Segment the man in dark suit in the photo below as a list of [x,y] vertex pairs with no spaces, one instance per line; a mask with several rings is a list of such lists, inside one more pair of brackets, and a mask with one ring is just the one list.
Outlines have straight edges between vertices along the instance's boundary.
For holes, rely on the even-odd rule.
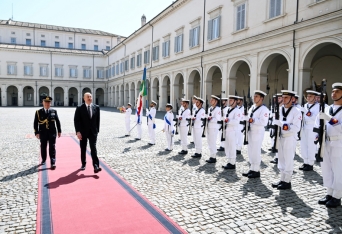
[[[58,130],[58,137],[62,136],[61,135],[61,127],[59,119],[56,110],[50,108],[51,104],[52,98],[48,96],[43,97],[43,108],[37,110],[35,114],[34,125],[34,132],[37,139],[40,139],[41,145],[40,144],[41,149],[42,165],[44,165],[47,157],[47,144],[49,141],[49,153],[51,165],[51,169],[54,170],[56,167],[56,149],[55,151],[56,134]],[[57,130],[55,129],[57,124]]]
[[96,143],[100,125],[100,110],[99,106],[92,104],[92,93],[85,93],[83,97],[85,103],[77,107],[75,112],[74,119],[74,124],[77,136],[80,141],[81,155],[81,161],[82,163],[81,170],[85,170],[86,162],[86,155],[87,139],[89,139],[89,145],[90,145],[92,161],[93,161],[94,173],[97,173],[102,170],[99,166],[99,160],[97,154]]

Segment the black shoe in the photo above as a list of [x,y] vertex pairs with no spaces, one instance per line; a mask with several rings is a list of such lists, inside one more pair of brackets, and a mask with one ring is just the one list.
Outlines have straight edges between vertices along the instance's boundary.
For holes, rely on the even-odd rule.
[[45,165],[45,161],[43,161],[42,160],[41,165]]
[[156,144],[151,143],[148,143],[148,145],[154,145]]
[[272,151],[274,149],[270,148],[269,147],[268,151]]
[[226,166],[222,166],[222,168],[227,169],[234,169],[237,167],[235,165],[228,163]]
[[54,164],[51,165],[51,170],[55,170],[56,169],[56,165]]
[[303,165],[299,167],[299,170],[303,170],[308,164],[306,164],[304,163]]
[[201,154],[197,153],[196,153],[190,157],[197,158],[201,158],[203,156]]
[[137,139],[137,141],[142,139],[140,138],[135,138],[136,141]]
[[278,164],[278,158],[274,158],[271,162],[270,160],[270,163],[277,164]]
[[241,174],[243,175],[241,176],[248,177],[249,174],[255,171],[249,170],[248,172],[244,173]]
[[172,151],[172,149],[170,149],[166,148],[165,151]]
[[98,173],[98,172],[102,171],[102,169],[96,165],[94,167],[94,173]]
[[326,196],[318,201],[318,204],[322,205],[326,205],[326,203],[332,199],[332,196],[330,195],[326,195]]
[[194,144],[193,140],[191,143],[190,141],[190,144]]
[[248,174],[248,178],[259,178],[260,176],[260,172],[257,172],[253,171],[252,173]]
[[339,206],[341,206],[341,199],[338,199],[333,197],[326,203],[326,207],[331,208],[335,208]]
[[272,183],[272,187],[275,188],[276,188],[284,182],[282,181],[280,181],[276,183]]
[[282,182],[277,188],[278,190],[282,190],[291,189],[291,182],[287,183],[288,182]]
[[83,171],[84,169],[85,171],[86,165],[82,165],[80,169],[81,170]]
[[178,153],[179,154],[183,154],[181,155],[185,154],[184,155],[188,153],[188,151],[183,150]]
[[323,158],[319,156],[317,155],[319,154],[315,154],[316,162],[323,162]]
[[224,147],[220,147],[220,148],[216,150],[218,151],[224,151],[225,150]]
[[213,158],[211,157],[207,160],[205,161],[208,163],[216,163],[217,159],[216,161],[216,158]]
[[126,137],[130,135],[125,135]]
[[303,169],[303,171],[313,171],[313,167],[314,166],[310,165],[307,164]]
[[241,155],[241,150],[236,150],[236,154],[239,155]]
[[278,153],[278,150],[273,148],[272,147],[272,151],[270,152],[274,153]]

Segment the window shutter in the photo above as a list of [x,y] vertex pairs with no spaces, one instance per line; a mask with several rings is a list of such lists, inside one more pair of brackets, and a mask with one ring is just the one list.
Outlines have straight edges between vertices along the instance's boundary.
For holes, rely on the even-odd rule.
[[147,58],[148,56],[147,63],[149,63],[150,59],[150,50],[146,51],[148,52],[147,55],[148,53]]
[[10,65],[7,65],[7,74],[11,74],[10,69]]
[[64,73],[63,68],[60,68],[62,78],[64,75]]
[[99,78],[99,74],[100,76],[99,71],[99,70],[97,70],[97,78]]
[[273,18],[274,16],[275,4],[275,0],[270,0],[270,7],[269,18]]
[[221,16],[222,15],[218,16],[217,21],[217,38],[218,38],[222,35],[220,34],[221,28]]
[[78,71],[79,70],[75,69],[75,77],[78,77]]
[[276,9],[275,16],[279,16],[281,13],[281,4],[282,0],[276,0],[277,5],[276,3]]
[[40,67],[40,76],[43,76],[43,67]]
[[193,35],[194,29],[190,29],[189,32],[189,47],[192,48],[193,46]]
[[241,29],[245,28],[245,4],[243,4],[242,7],[242,13],[241,14],[242,20],[241,23],[242,21],[241,28]]
[[86,70],[84,68],[83,73],[83,78],[86,78]]
[[30,70],[30,75],[33,75],[33,67],[31,65]]
[[58,68],[55,68],[55,76],[58,76]]
[[213,20],[209,20],[208,23],[208,32],[207,37],[208,41],[212,40],[212,24]]
[[184,33],[183,35],[182,33],[181,37],[180,41],[181,39],[180,51],[183,51],[183,41]]
[[199,45],[200,37],[200,26],[198,26],[197,29],[197,36],[196,34],[197,38],[197,44],[195,45]]
[[159,60],[159,46],[158,44],[156,51],[157,49],[157,60]]
[[174,52],[177,53],[177,37],[175,37],[174,48]]

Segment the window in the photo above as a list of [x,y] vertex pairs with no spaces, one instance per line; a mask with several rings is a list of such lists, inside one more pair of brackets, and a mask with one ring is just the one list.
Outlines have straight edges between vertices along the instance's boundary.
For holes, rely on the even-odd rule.
[[26,39],[26,45],[31,45],[31,39]]
[[112,73],[111,71],[113,77],[114,75],[115,77],[115,65],[113,65],[111,69],[112,69]]
[[98,51],[98,45],[94,45],[94,50],[97,51]]
[[56,67],[55,70],[55,76],[58,77],[62,77],[63,75],[63,68],[61,67]]
[[196,27],[190,30],[189,37],[190,35],[189,44],[190,48],[194,47],[199,45],[200,27],[199,25],[198,27]]
[[177,53],[183,51],[183,34],[176,36],[175,39],[175,43],[174,52]]
[[270,7],[269,18],[273,18],[280,15],[281,13],[281,8],[282,0],[270,0]]
[[33,75],[33,70],[32,65],[24,65],[24,75],[29,76]]
[[169,57],[170,55],[170,40],[163,42],[162,45],[162,56],[165,57]]
[[97,78],[102,79],[104,78],[104,70],[102,69],[98,69],[97,72]]
[[47,66],[40,66],[40,76],[47,76],[48,72],[48,71],[47,68],[48,70]]
[[120,65],[120,73],[123,73],[124,71],[124,62],[121,62]]
[[60,47],[60,42],[55,42],[55,47],[58,48]]
[[73,49],[73,43],[68,43],[68,47],[69,49]]
[[144,64],[149,64],[150,58],[150,50],[146,50],[148,51],[144,51]]
[[244,28],[245,28],[246,11],[246,5],[245,3],[237,7],[237,12],[236,27],[236,31],[240,30]]
[[110,50],[110,46],[106,46],[106,50],[109,51]]
[[16,44],[16,38],[13,38],[12,36],[11,40],[11,44]]
[[142,54],[138,54],[137,57],[137,67],[140,67],[142,64]]
[[116,67],[116,75],[119,75],[119,64],[117,64]]
[[86,44],[81,44],[81,48],[82,50],[86,50]]
[[135,68],[135,57],[133,57],[135,56],[131,57],[130,61],[131,59],[130,64],[130,68],[133,69]]
[[69,73],[70,77],[77,77],[77,68],[76,67],[72,67],[71,69],[70,67],[70,73],[69,71],[70,75]]
[[16,65],[12,64],[8,65],[7,66],[7,74],[10,75],[16,75],[17,71]]
[[129,60],[127,60],[129,59],[125,60],[124,64],[125,68],[125,71],[128,71],[129,69]]
[[46,45],[46,41],[45,40],[41,40],[41,46],[45,47]]
[[91,69],[89,68],[84,68],[83,71],[83,78],[91,78]]
[[220,32],[221,16],[217,17],[208,21],[208,41],[214,40],[220,37]]
[[153,46],[152,57],[153,61],[158,61],[159,59],[159,45],[154,47]]

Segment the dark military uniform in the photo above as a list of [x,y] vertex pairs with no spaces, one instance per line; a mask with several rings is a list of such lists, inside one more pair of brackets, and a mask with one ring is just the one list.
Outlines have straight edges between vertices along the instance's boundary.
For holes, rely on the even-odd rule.
[[[59,119],[57,113],[57,111],[51,108],[47,109],[47,114],[44,108],[41,109],[37,110],[35,114],[34,125],[34,131],[35,135],[40,134],[41,150],[42,162],[43,164],[46,160],[47,156],[47,144],[49,141],[49,154],[51,162],[51,165],[54,165],[56,160],[55,156],[56,154],[55,145],[57,133],[61,133],[61,127]],[[57,126],[57,131],[56,128],[56,124]]]

